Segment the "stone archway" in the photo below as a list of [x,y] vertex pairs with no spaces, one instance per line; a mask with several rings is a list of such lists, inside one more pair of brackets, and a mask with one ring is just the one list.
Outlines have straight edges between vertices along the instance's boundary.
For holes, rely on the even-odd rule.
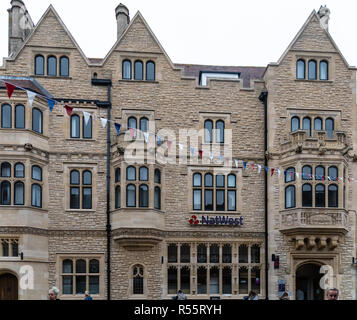
[[320,286],[320,281],[323,275],[320,272],[321,264],[311,262],[300,265],[296,270],[295,281],[295,285],[296,293],[295,291],[296,300],[324,300],[324,290]]
[[4,273],[0,275],[0,300],[18,300],[18,280],[16,276],[10,273]]

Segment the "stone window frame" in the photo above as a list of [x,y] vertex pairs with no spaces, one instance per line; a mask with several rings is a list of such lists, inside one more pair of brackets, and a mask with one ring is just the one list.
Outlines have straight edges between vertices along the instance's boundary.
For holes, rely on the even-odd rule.
[[[295,81],[321,82],[330,82],[334,81],[335,67],[335,58],[328,54],[322,54],[318,55],[296,54],[295,59]],[[316,79],[309,79],[309,64],[312,60],[316,62]],[[298,78],[298,61],[304,61],[305,65],[305,69],[304,78]],[[321,62],[327,62],[327,79],[321,79]]]
[[[147,57],[141,56],[122,56],[120,62],[120,81],[141,82],[156,83],[158,78],[157,75],[157,58],[153,56],[145,56]],[[141,62],[142,64],[142,71],[143,79],[141,80],[136,80],[135,77],[135,63],[137,62]],[[147,64],[149,63],[153,63],[154,65],[154,80],[147,80]],[[124,71],[123,66],[126,61],[130,61],[130,79],[128,78],[124,78]]]
[[[231,295],[236,296],[241,298],[249,293],[251,286],[251,274],[253,269],[258,268],[260,271],[260,292],[256,292],[259,294],[263,294],[264,290],[264,284],[263,279],[264,275],[263,271],[264,261],[263,243],[261,241],[241,242],[213,241],[202,242],[196,241],[195,242],[181,240],[183,241],[167,241],[165,249],[165,271],[165,283],[167,296],[175,296],[177,292],[173,292],[169,293],[168,286],[168,271],[171,269],[176,269],[177,274],[176,281],[176,289],[181,290],[180,270],[183,268],[190,268],[190,293],[185,293],[192,297],[205,297],[210,295],[209,290],[210,286],[209,282],[210,276],[210,269],[214,268],[218,268],[219,272],[219,294],[213,293],[213,295],[218,295],[223,296],[223,270],[228,267],[232,269],[231,276]],[[201,266],[206,268],[206,294],[198,294],[198,270]],[[248,291],[243,293],[239,293],[239,270],[243,268],[247,269],[248,279]],[[189,262],[181,263],[180,255],[181,245],[189,245],[191,257]],[[210,263],[210,249],[211,245],[218,245],[219,249],[219,263]],[[205,263],[197,263],[198,253],[198,246],[202,244],[206,246],[206,255],[207,259]],[[226,245],[231,245],[232,259],[231,263],[223,263],[223,247]],[[248,252],[248,263],[243,263],[239,262],[239,247],[243,245],[247,246]],[[176,246],[177,252],[176,262],[168,262],[168,250],[169,246]],[[259,256],[259,263],[255,263],[251,262],[252,248],[256,246],[260,247]]]
[[[60,78],[63,79],[70,79],[71,71],[71,53],[66,51],[61,52],[61,53],[57,51],[55,52],[48,51],[44,52],[35,50],[37,51],[32,51],[32,55],[33,59],[32,58],[33,63],[29,64],[29,65],[33,66],[31,73],[33,73],[32,77]],[[52,57],[56,58],[56,75],[48,75],[48,60],[51,56]],[[37,56],[41,56],[44,58],[43,67],[44,74],[36,74],[36,57],[39,57]],[[61,75],[61,59],[63,58],[67,58],[68,60],[68,75]]]
[[[141,119],[147,119],[149,127],[148,128],[149,138],[150,142],[153,138],[153,133],[154,135],[156,131],[155,118],[155,111],[141,110],[131,110],[126,109],[122,110],[122,115],[123,123],[125,123],[127,131],[124,140],[127,141],[135,141],[133,140],[141,141],[139,140],[144,141],[144,135],[142,134],[137,135],[135,132],[135,138],[133,139],[130,134],[129,129],[128,122],[130,118],[135,118],[136,120],[136,126],[137,126],[136,130],[139,130],[141,133],[140,126]],[[146,149],[146,145],[145,143],[145,147]],[[149,145],[149,140],[148,143]]]
[[[60,290],[60,298],[64,300],[83,300],[85,294],[69,294],[63,295],[63,284],[62,277],[68,275],[73,275],[75,278],[75,272],[71,274],[63,274],[62,269],[64,260],[70,260],[74,261],[81,260],[85,260],[86,264],[87,272],[89,269],[89,260],[99,260],[99,274],[94,274],[95,276],[99,275],[99,294],[90,294],[94,298],[100,300],[105,298],[105,257],[104,253],[93,254],[69,253],[58,253],[56,260],[56,267],[57,271],[56,274],[59,275],[56,281],[56,285]],[[90,272],[85,274],[81,274],[79,275],[91,276]],[[73,292],[75,292],[75,281],[73,281]],[[73,271],[75,271],[75,262],[73,262]],[[89,283],[86,278],[86,288]]]
[[[19,258],[19,260],[21,255],[20,252],[20,237],[12,236],[0,236],[0,259],[10,259]],[[8,251],[9,251],[9,255],[8,256],[4,256],[3,247],[3,243],[4,241],[8,242],[9,246]],[[13,255],[13,249],[12,245],[13,243],[17,245],[17,249],[18,255],[16,256]]]
[[[128,275],[128,283],[129,281],[128,288],[128,295],[129,299],[133,299],[142,300],[147,298],[148,292],[148,275],[147,268],[146,264],[140,261],[132,264],[129,267],[127,277]],[[142,275],[143,283],[143,294],[134,294],[134,289],[133,285],[134,279],[133,271],[136,266],[142,266],[143,270],[143,277]]]
[[[240,171],[237,169],[233,169],[228,173],[215,171],[216,168],[202,168],[204,167],[197,168],[191,167],[193,168],[189,168],[188,181],[188,190],[192,190],[191,191],[188,196],[188,211],[193,214],[220,214],[239,215],[242,211],[243,206],[242,203],[242,195],[241,191],[243,187],[243,182],[239,173]],[[214,210],[216,207],[216,200],[217,190],[225,190],[225,211],[218,211]],[[205,189],[213,190],[213,211],[204,211],[205,203]],[[232,211],[228,210],[228,191],[236,191],[236,198],[235,205],[236,209]],[[201,190],[201,210],[195,210],[193,201],[194,199],[194,190]],[[225,176],[225,187],[216,187],[216,179],[217,175],[221,175]],[[205,178],[206,174],[213,174],[213,187],[205,187]],[[235,175],[236,179],[236,187],[232,188],[228,187],[228,176]],[[193,179],[195,174],[201,174],[201,187],[195,187]]]
[[[203,133],[202,140],[202,146],[223,146],[229,141],[229,137],[227,136],[227,132],[232,129],[232,117],[231,113],[221,113],[213,112],[215,113],[204,112],[200,112],[199,117],[198,126],[200,131],[201,129]],[[205,136],[205,125],[206,121],[211,121],[213,126],[212,133],[212,142],[206,142]],[[224,133],[223,142],[217,142],[217,122],[222,121],[224,124]]]
[[[335,162],[326,164],[322,163],[305,162],[305,161],[298,164],[293,165],[293,164],[284,166],[283,171],[284,172],[291,168],[294,168],[296,172],[300,174],[298,179],[295,172],[295,180],[287,182],[285,180],[285,175],[282,175],[281,181],[281,185],[284,186],[281,191],[285,193],[286,188],[289,186],[295,186],[295,207],[291,208],[286,208],[284,200],[284,205],[281,204],[281,210],[308,209],[334,209],[338,210],[344,208],[343,203],[344,195],[343,193],[346,185],[345,181],[340,181],[339,178],[342,177],[343,170],[342,165]],[[306,166],[311,167],[312,171],[312,175],[315,175],[316,168],[322,166],[325,170],[325,177],[329,177],[328,176],[329,168],[337,167],[338,175],[337,180],[330,180],[326,178],[323,180],[319,180],[315,178],[307,179],[303,179],[302,169]],[[316,186],[320,184],[325,185],[325,207],[316,207]],[[307,206],[303,207],[303,192],[302,194],[303,186],[307,184],[311,185],[312,189],[312,206]],[[329,203],[328,190],[330,185],[337,185],[338,189],[337,194],[338,207],[329,207]],[[281,193],[281,197],[285,198],[283,193]]]
[[[65,118],[68,119],[64,121],[64,125],[63,128],[64,132],[64,136],[67,141],[87,141],[92,142],[97,141],[97,136],[98,138],[100,128],[98,126],[98,121],[93,121],[95,120],[96,112],[98,108],[96,107],[85,106],[79,110],[73,111],[73,112],[69,118],[66,114]],[[82,110],[91,114],[92,126],[92,137],[90,138],[84,138],[83,136],[84,124],[84,116]],[[72,127],[72,116],[76,116],[74,115],[79,116],[79,138],[73,138],[71,137],[72,133],[71,131]]]

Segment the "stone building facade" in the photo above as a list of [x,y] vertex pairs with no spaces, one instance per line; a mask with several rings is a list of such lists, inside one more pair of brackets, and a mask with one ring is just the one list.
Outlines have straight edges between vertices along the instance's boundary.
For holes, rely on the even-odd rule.
[[[139,11],[131,20],[128,9],[120,3],[115,12],[118,26],[118,40],[104,59],[92,59],[86,57],[52,6],[48,8],[38,23],[34,25],[22,1],[13,0],[9,12],[9,54],[0,70],[1,127],[0,132],[1,195],[0,212],[0,298],[46,299],[49,286],[59,287],[61,299],[81,299],[87,289],[95,299],[171,299],[180,288],[191,299],[208,299],[214,295],[224,299],[241,299],[253,290],[262,298],[278,299],[280,282],[294,299],[298,290],[304,291],[305,298],[320,299],[323,289],[319,292],[315,282],[321,278],[315,268],[330,265],[343,299],[355,299],[355,271],[351,265],[355,252],[355,206],[353,177],[357,177],[354,151],[356,147],[355,69],[348,65],[327,31],[328,18],[314,11],[278,63],[265,67],[226,67],[173,64]],[[189,139],[194,151],[179,139],[182,129],[206,131],[195,145],[195,134]],[[152,155],[165,149],[170,154],[175,151],[173,162],[151,161]],[[110,121],[104,129],[100,119],[109,119],[123,126],[119,136]],[[321,179],[313,172],[324,167],[328,176],[341,179]],[[226,160],[225,150],[240,162],[230,161],[229,170],[222,165]],[[10,100],[5,87],[5,81],[17,87]],[[135,140],[137,144],[135,155],[128,160],[126,153]],[[37,93],[32,106],[22,88]],[[51,113],[45,98],[57,100]],[[312,170],[306,181],[300,173],[308,167]],[[325,205],[320,204],[322,185],[325,189]],[[320,193],[311,192],[311,206],[307,184]],[[279,174],[264,171],[264,167],[275,168]],[[64,105],[74,109],[70,116],[65,112]],[[180,163],[179,155],[188,157],[186,162]],[[87,124],[84,111],[92,116]],[[138,162],[141,154],[146,155],[144,162]],[[270,260],[279,257],[279,266]],[[232,223],[219,223],[228,217]],[[156,142],[155,134],[165,138]],[[25,20],[26,32],[21,29]],[[198,150],[205,150],[201,158]]]

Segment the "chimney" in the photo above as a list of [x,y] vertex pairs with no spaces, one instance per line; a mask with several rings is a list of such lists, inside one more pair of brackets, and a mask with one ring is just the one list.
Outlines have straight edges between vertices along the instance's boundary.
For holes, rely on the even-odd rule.
[[327,31],[328,31],[330,15],[330,11],[326,6],[321,6],[317,14],[319,14],[318,15],[320,19],[320,23],[323,28]]
[[11,8],[7,10],[9,14],[9,40],[8,38],[9,44],[8,51],[9,57],[13,56],[21,47],[33,30],[34,28],[34,24],[29,14],[23,1],[19,0],[11,0]]
[[120,3],[115,10],[117,22],[117,39],[119,39],[127,28],[130,22],[129,11],[126,6]]

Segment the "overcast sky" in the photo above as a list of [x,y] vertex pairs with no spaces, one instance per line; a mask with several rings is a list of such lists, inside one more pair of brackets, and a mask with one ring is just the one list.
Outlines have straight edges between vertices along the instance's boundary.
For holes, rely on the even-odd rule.
[[[278,60],[313,10],[325,4],[331,9],[330,33],[351,66],[357,65],[357,39],[355,35],[357,30],[357,1],[329,0],[323,3],[319,0],[302,0],[298,1],[276,0],[179,0],[122,0],[129,10],[131,19],[139,9],[162,45],[174,63],[247,66],[265,66],[270,62],[274,62]],[[116,31],[115,8],[120,2],[116,0],[89,1],[85,0],[23,0],[35,24],[37,23],[50,4],[52,4],[86,55],[91,58],[103,58],[116,41]],[[10,0],[0,0],[0,57],[8,57],[8,14],[7,10],[10,6]]]

